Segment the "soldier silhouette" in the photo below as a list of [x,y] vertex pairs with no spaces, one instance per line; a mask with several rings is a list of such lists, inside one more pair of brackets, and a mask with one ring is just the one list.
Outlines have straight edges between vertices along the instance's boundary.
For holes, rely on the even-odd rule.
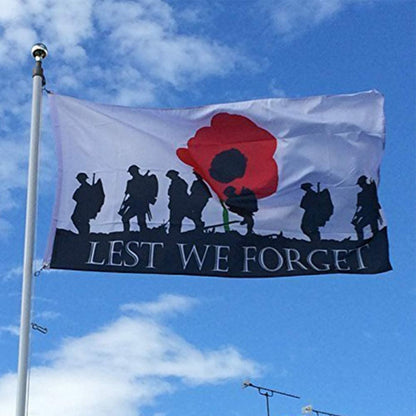
[[368,179],[364,174],[358,178],[357,183],[361,188],[361,190],[357,195],[357,200],[356,211],[351,222],[355,229],[359,241],[363,240],[364,236],[364,228],[369,225],[374,236],[378,231],[378,222],[381,221],[381,216],[379,211],[381,207],[378,200],[376,183],[372,180],[368,181]]
[[124,232],[130,232],[130,220],[134,217],[136,217],[140,231],[144,231],[148,229],[146,221],[146,214],[149,220],[151,220],[150,204],[154,204],[156,201],[158,190],[158,183],[155,175],[149,175],[149,171],[144,175],[140,174],[139,167],[136,165],[132,165],[127,169],[132,178],[127,181],[125,195],[118,213],[122,218]]
[[81,172],[77,174],[76,178],[80,184],[74,193],[72,199],[77,202],[74,211],[71,217],[72,222],[77,229],[80,235],[86,235],[90,233],[90,226],[89,221],[97,216],[104,202],[105,197],[101,180],[100,178],[95,184],[95,174],[94,176],[92,185],[87,182],[88,176],[85,172]]
[[305,195],[302,198],[300,205],[301,208],[305,210],[301,223],[301,229],[304,234],[309,237],[312,242],[316,241],[320,241],[321,237],[319,227],[325,226],[325,224],[333,213],[333,206],[328,189],[320,190],[320,186],[318,182],[318,191],[314,191],[311,183],[303,183],[300,188],[305,191]]
[[198,173],[194,171],[194,174],[196,178],[192,184],[190,189],[189,202],[189,208],[190,212],[188,215],[191,220],[195,223],[195,229],[201,231],[205,224],[202,220],[202,212],[212,195],[207,185],[202,178]]
[[182,221],[189,213],[189,209],[188,205],[189,201],[189,196],[187,190],[188,186],[185,180],[180,177],[178,171],[174,170],[170,170],[165,174],[171,181],[168,190],[168,194],[169,200],[168,207],[170,211],[169,224],[170,222],[169,233],[176,234],[181,232]]
[[245,223],[247,226],[247,235],[253,233],[254,221],[254,214],[258,209],[257,200],[256,196],[253,191],[247,188],[243,187],[241,193],[239,194],[236,193],[236,189],[232,186],[228,186],[224,191],[224,193],[227,197],[225,203],[228,207],[230,211],[235,213],[243,218],[240,224],[244,225]]

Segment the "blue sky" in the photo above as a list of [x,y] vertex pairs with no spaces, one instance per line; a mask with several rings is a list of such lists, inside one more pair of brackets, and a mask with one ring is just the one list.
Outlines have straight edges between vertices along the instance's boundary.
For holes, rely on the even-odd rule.
[[[265,400],[252,389],[240,389],[243,380],[300,395],[301,401],[277,396],[271,399],[272,416],[298,416],[305,405],[347,416],[416,416],[415,370],[416,363],[414,235],[416,231],[415,180],[416,2],[395,0],[213,0],[59,1],[4,0],[0,13],[1,90],[3,98],[0,104],[0,357],[0,414],[14,414],[19,320],[31,87],[31,46],[39,40],[47,44],[50,54],[43,64],[50,91],[105,103],[138,106],[179,107],[267,97],[292,97],[346,93],[376,89],[385,95],[387,146],[381,171],[380,198],[388,220],[393,271],[379,276],[334,275],[330,276],[248,280],[170,276],[120,275],[54,271],[42,273],[35,281],[33,320],[49,329],[48,335],[32,332],[30,416],[84,416],[121,414],[125,416],[223,415],[242,416],[265,413]],[[46,96],[42,133],[36,256],[39,264],[45,248],[54,198],[56,163]]]

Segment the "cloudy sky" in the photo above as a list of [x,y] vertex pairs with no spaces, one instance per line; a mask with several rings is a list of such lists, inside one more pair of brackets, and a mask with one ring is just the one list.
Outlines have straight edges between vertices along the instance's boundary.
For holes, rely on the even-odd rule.
[[[14,414],[17,358],[31,89],[31,46],[38,41],[46,43],[50,53],[44,64],[48,90],[108,104],[155,107],[184,107],[257,98],[348,93],[376,89],[385,95],[387,145],[381,172],[380,198],[388,220],[393,271],[380,276],[335,276],[248,280],[159,276],[139,276],[69,272],[43,272],[36,278],[32,321],[49,329],[47,335],[32,331],[29,415],[55,416],[123,415],[127,416],[222,415],[246,416],[265,413],[265,401],[252,389],[239,388],[244,379],[302,396],[301,400],[273,396],[270,403],[272,414],[282,416],[300,415],[304,405],[347,416],[414,416],[416,412],[416,357],[414,236],[416,232],[415,179],[416,3],[412,0],[141,0],[122,1],[106,0],[2,0],[0,10],[0,65],[1,69],[0,136],[0,414]],[[54,199],[56,161],[46,96],[43,112],[36,258],[43,258]]]

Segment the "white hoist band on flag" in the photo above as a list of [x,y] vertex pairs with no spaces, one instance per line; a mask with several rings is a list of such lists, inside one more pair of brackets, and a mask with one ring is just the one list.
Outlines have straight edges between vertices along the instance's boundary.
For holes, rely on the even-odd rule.
[[376,274],[390,270],[386,221],[378,197],[379,173],[385,142],[383,97],[377,90],[353,94],[289,99],[266,99],[179,109],[133,108],[98,104],[60,95],[50,95],[59,162],[59,178],[49,243],[45,261],[51,268],[116,272],[220,276],[227,277],[266,277],[336,273]]

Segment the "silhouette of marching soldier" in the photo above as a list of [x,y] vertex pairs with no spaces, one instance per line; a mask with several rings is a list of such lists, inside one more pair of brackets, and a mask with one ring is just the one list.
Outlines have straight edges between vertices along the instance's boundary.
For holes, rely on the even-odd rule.
[[188,186],[185,180],[179,176],[179,172],[175,170],[170,170],[165,174],[171,181],[168,190],[169,201],[168,206],[170,213],[169,222],[170,224],[169,229],[169,233],[176,234],[180,233],[183,219],[188,216],[189,212],[188,202],[189,204]]
[[247,224],[247,235],[253,233],[254,221],[254,214],[258,209],[257,199],[253,191],[247,188],[243,187],[241,193],[239,194],[236,193],[236,189],[232,186],[228,186],[224,191],[224,193],[228,198],[224,201],[230,211],[235,213],[244,219],[239,223],[242,225]]
[[302,218],[301,225],[301,229],[304,234],[309,237],[312,242],[320,241],[321,237],[319,227],[323,227],[332,215],[333,213],[333,206],[328,188],[320,192],[320,185],[318,182],[318,190],[314,191],[311,183],[303,183],[300,188],[305,191],[305,194],[302,198],[300,205],[305,211]]
[[190,189],[189,202],[189,206],[190,212],[188,216],[195,224],[195,230],[202,231],[205,225],[205,224],[202,220],[202,212],[212,195],[207,185],[202,178],[198,173],[194,171],[194,174],[196,178],[193,182]]
[[76,177],[80,185],[75,191],[72,198],[76,203],[71,219],[74,225],[78,231],[79,235],[88,235],[90,232],[90,226],[89,221],[95,218],[100,210],[104,202],[105,195],[104,193],[101,178],[95,183],[95,173],[93,176],[93,183],[89,184],[87,181],[88,177],[86,173],[80,171]]
[[138,165],[131,165],[127,172],[132,176],[127,182],[124,199],[123,200],[118,213],[122,218],[124,232],[130,232],[130,220],[136,216],[140,231],[144,231],[148,229],[146,221],[146,217],[151,220],[151,216],[150,205],[152,205],[156,202],[158,191],[158,183],[156,175],[150,175],[148,170],[145,175],[140,174]]
[[378,222],[381,221],[381,216],[379,211],[381,207],[378,200],[376,183],[372,180],[368,181],[368,179],[364,174],[358,178],[357,183],[361,188],[361,190],[357,195],[357,200],[356,211],[352,220],[351,223],[354,227],[359,241],[363,240],[364,236],[364,228],[369,225],[374,236],[378,231]]

